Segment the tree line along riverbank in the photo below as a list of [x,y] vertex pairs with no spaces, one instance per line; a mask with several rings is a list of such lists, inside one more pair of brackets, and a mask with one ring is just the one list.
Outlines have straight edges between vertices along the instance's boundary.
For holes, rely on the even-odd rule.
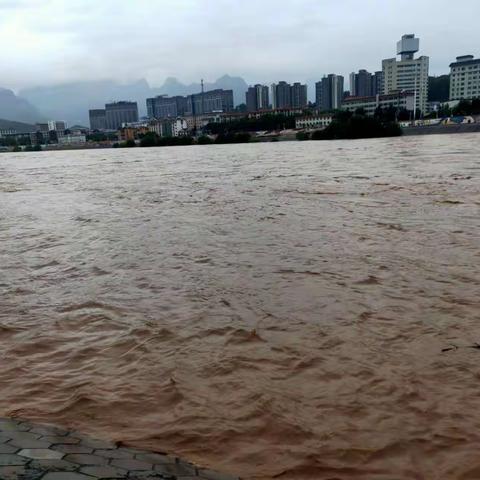
[[[266,141],[278,141],[281,134],[257,137],[254,132],[263,131],[270,132],[291,130],[295,129],[295,118],[283,115],[267,115],[258,119],[243,119],[225,124],[211,123],[205,127],[201,136],[161,137],[152,131],[141,136],[138,142],[130,140],[113,144],[114,148],[132,148],[138,146],[143,147],[168,146],[222,144],[244,143]],[[311,132],[300,131],[293,137],[301,141],[310,140],[353,139],[400,136],[402,132],[393,112],[389,111],[380,112],[372,117],[366,115],[364,111],[360,110],[354,113],[343,111],[338,112],[334,115],[332,123],[324,129]]]

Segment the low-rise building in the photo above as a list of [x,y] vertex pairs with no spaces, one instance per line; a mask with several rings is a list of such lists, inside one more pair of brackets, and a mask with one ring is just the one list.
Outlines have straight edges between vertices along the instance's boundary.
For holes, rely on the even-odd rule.
[[295,125],[296,129],[305,129],[309,130],[314,129],[321,129],[325,128],[332,123],[333,116],[329,114],[323,115],[314,115],[310,116],[298,117],[295,120]]
[[64,121],[50,120],[52,121],[48,121],[48,130],[50,131],[64,132],[67,128],[66,122]]
[[39,123],[35,124],[35,132],[30,133],[31,143],[35,145],[40,144],[61,144],[60,139],[65,136],[66,127],[66,123],[63,121],[52,120],[45,123]]
[[146,126],[132,126],[128,125],[123,127],[118,130],[118,137],[120,141],[137,140],[141,134],[145,134],[149,132],[149,128]]
[[83,134],[64,134],[66,135],[59,136],[58,139],[58,144],[61,145],[82,145],[86,143],[86,136]]
[[187,136],[194,127],[189,127],[187,118],[180,118],[169,120],[154,120],[149,123],[148,127],[148,131],[155,133],[161,137],[174,137]]
[[295,116],[304,114],[304,108],[276,108],[274,109],[268,109],[262,110],[255,112],[249,112],[247,116],[250,118],[254,118],[258,119],[265,115],[276,115]]
[[354,112],[358,109],[362,109],[365,111],[366,115],[373,116],[378,108],[386,109],[392,107],[398,110],[414,111],[415,93],[413,92],[401,92],[392,93],[385,95],[379,95],[367,97],[349,97],[345,99],[342,104],[342,110]]
[[172,136],[177,137],[183,136],[187,136],[189,132],[187,123],[185,119],[183,118],[179,118],[177,119],[172,121]]
[[17,133],[15,129],[7,128],[5,129],[0,129],[0,138],[8,136],[14,135]]

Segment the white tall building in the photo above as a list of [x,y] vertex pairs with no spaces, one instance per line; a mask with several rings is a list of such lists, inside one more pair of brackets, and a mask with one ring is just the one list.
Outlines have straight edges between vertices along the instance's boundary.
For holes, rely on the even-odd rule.
[[419,49],[419,39],[415,38],[414,34],[402,35],[402,39],[397,44],[397,55],[401,56],[400,61],[395,58],[382,60],[382,66],[384,78],[384,94],[389,94],[400,91],[411,91],[415,93],[416,103],[416,110],[426,113],[427,109],[428,93],[429,56],[421,56],[415,59],[414,55]]
[[474,55],[466,55],[462,56],[456,57],[456,62],[450,64],[451,71],[450,76],[450,101],[466,99],[480,98],[480,59],[474,59]]
[[271,87],[271,94],[270,94],[272,109],[276,110],[275,109],[278,107],[277,102],[276,87],[278,86],[274,83],[272,83],[270,89]]
[[50,121],[48,121],[48,130],[51,131],[62,131],[66,130],[66,122],[62,121],[58,121],[52,120]]
[[263,109],[268,109],[269,107],[269,91],[268,86],[260,85],[255,85],[257,101],[258,101],[258,109],[262,110]]

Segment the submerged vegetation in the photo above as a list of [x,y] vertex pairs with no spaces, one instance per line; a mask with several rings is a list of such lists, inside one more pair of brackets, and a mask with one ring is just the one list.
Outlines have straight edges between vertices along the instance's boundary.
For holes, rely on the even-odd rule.
[[311,136],[312,140],[352,139],[400,136],[402,131],[398,123],[387,114],[389,113],[378,112],[372,117],[367,115],[362,111],[358,111],[354,113],[346,111],[342,111],[336,113],[331,124],[324,129],[313,132]]
[[173,146],[192,145],[194,142],[193,138],[189,136],[175,137],[161,137],[157,134],[153,132],[149,132],[142,137],[140,141],[140,146],[143,147],[166,146]]
[[205,132],[215,135],[225,135],[233,133],[264,131],[271,131],[289,129],[295,128],[295,117],[282,114],[277,115],[271,114],[265,114],[255,118],[248,118],[246,117],[225,123],[210,123],[204,128]]

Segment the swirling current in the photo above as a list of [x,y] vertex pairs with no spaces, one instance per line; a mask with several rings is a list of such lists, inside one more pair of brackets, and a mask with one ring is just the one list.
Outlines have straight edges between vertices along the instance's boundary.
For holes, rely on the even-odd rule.
[[306,142],[140,149],[123,149],[1,154],[0,159],[0,413],[56,424],[135,446],[177,454],[197,463],[250,479],[358,479],[363,480],[480,479],[480,306],[480,134],[461,134],[350,141]]

